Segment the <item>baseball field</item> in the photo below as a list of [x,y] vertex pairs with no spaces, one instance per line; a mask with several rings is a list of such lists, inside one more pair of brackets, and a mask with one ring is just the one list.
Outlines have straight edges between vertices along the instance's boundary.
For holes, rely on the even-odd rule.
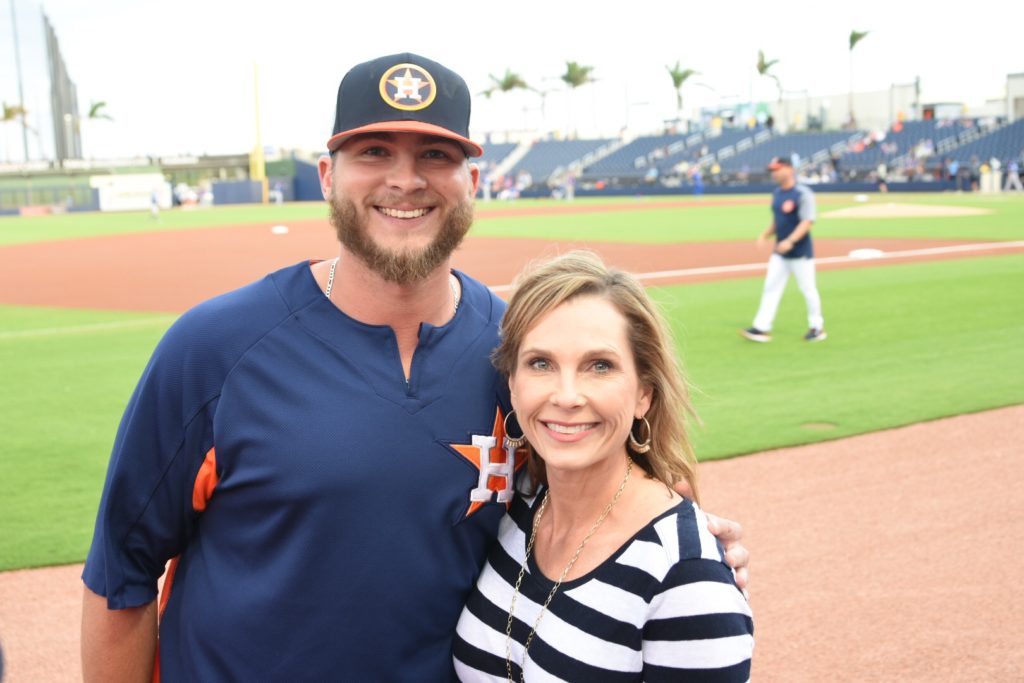
[[[641,275],[672,322],[700,421],[692,431],[705,478],[705,508],[743,522],[754,558],[752,596],[756,628],[755,675],[764,680],[944,680],[1021,679],[1024,656],[1009,636],[1024,627],[1024,603],[1001,554],[1024,541],[1019,485],[1024,483],[1024,199],[1013,195],[820,195],[815,238],[828,341],[807,345],[803,299],[792,283],[783,299],[771,344],[751,344],[736,333],[749,324],[757,305],[767,254],[756,250],[753,239],[768,223],[767,197],[645,198],[479,204],[474,227],[454,263],[503,294],[526,261],[576,247],[593,248],[609,262]],[[194,303],[303,259],[329,259],[338,249],[322,204],[164,211],[156,221],[147,214],[82,214],[0,219],[0,573],[0,633],[11,681],[77,679],[77,573],[87,551],[109,451],[121,412],[151,350],[175,317]],[[54,616],[40,623],[40,602],[48,603]]]

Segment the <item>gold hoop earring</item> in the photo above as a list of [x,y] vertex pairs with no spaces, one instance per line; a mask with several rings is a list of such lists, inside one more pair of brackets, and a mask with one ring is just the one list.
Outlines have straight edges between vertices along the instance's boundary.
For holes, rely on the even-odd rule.
[[642,421],[642,424],[646,426],[647,434],[646,440],[643,442],[639,442],[634,435],[632,427],[629,433],[628,440],[630,446],[636,453],[641,454],[647,453],[651,449],[652,433],[650,424],[646,417],[635,418],[635,423],[637,420]]
[[515,413],[514,409],[505,416],[503,423],[505,433],[504,442],[504,448],[520,449],[525,444],[526,440],[525,434],[515,437],[509,436],[508,423],[508,419]]

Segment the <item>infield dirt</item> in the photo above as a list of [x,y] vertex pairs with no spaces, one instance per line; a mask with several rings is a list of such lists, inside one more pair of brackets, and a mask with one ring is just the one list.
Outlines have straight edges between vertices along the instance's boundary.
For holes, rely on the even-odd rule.
[[[755,619],[754,680],[797,682],[842,681],[1024,681],[1024,651],[1016,641],[1024,626],[1024,594],[1018,588],[1013,548],[1024,547],[1024,498],[1018,494],[1024,483],[1017,444],[1024,443],[1024,405],[828,442],[700,465],[705,508],[745,524],[745,543],[753,553],[751,603]],[[0,636],[8,659],[8,683],[71,682],[81,680],[79,659],[80,565],[0,573]]]
[[[1024,680],[1024,652],[1015,639],[1024,629],[1024,595],[1017,587],[1012,548],[1024,545],[1023,469],[1019,466],[1019,444],[1024,442],[1024,405],[818,444],[701,465],[705,508],[745,524],[745,542],[753,553],[751,602],[755,616],[754,679],[767,681],[980,680]],[[273,235],[266,225],[88,239],[0,248],[0,304],[178,312],[213,294],[239,286],[273,269],[308,258],[330,258],[336,251],[335,239],[322,220],[292,224],[288,235]],[[80,681],[78,637],[81,592],[80,565],[0,573],[0,635],[9,683]],[[636,272],[761,262],[766,256],[747,243],[697,243],[673,245],[626,245],[602,243],[589,245],[614,264]],[[455,265],[494,285],[508,283],[527,260],[571,246],[524,240],[472,238],[456,253]],[[892,251],[957,244],[949,241],[869,240],[817,240],[821,256],[844,255],[857,247]],[[843,263],[828,267],[873,267],[901,261]]]

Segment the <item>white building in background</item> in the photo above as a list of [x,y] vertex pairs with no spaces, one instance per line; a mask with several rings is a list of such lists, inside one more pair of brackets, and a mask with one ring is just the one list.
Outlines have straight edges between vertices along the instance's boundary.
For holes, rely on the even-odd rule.
[[0,12],[0,100],[3,106],[0,128],[0,163],[16,163],[59,160],[81,157],[80,119],[76,89],[61,55],[56,35],[40,4],[31,0],[9,0]]

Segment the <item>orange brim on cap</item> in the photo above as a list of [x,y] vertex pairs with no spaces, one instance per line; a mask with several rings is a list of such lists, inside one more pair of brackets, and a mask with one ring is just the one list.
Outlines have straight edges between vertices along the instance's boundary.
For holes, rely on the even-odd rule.
[[330,138],[327,143],[328,150],[332,152],[336,150],[350,137],[364,133],[381,132],[400,132],[419,133],[451,139],[459,142],[470,157],[478,157],[483,155],[483,148],[478,144],[443,127],[419,121],[400,120],[377,122],[337,133]]
[[776,170],[785,166],[787,166],[787,164],[785,164],[777,162],[773,162],[768,164],[768,170]]

